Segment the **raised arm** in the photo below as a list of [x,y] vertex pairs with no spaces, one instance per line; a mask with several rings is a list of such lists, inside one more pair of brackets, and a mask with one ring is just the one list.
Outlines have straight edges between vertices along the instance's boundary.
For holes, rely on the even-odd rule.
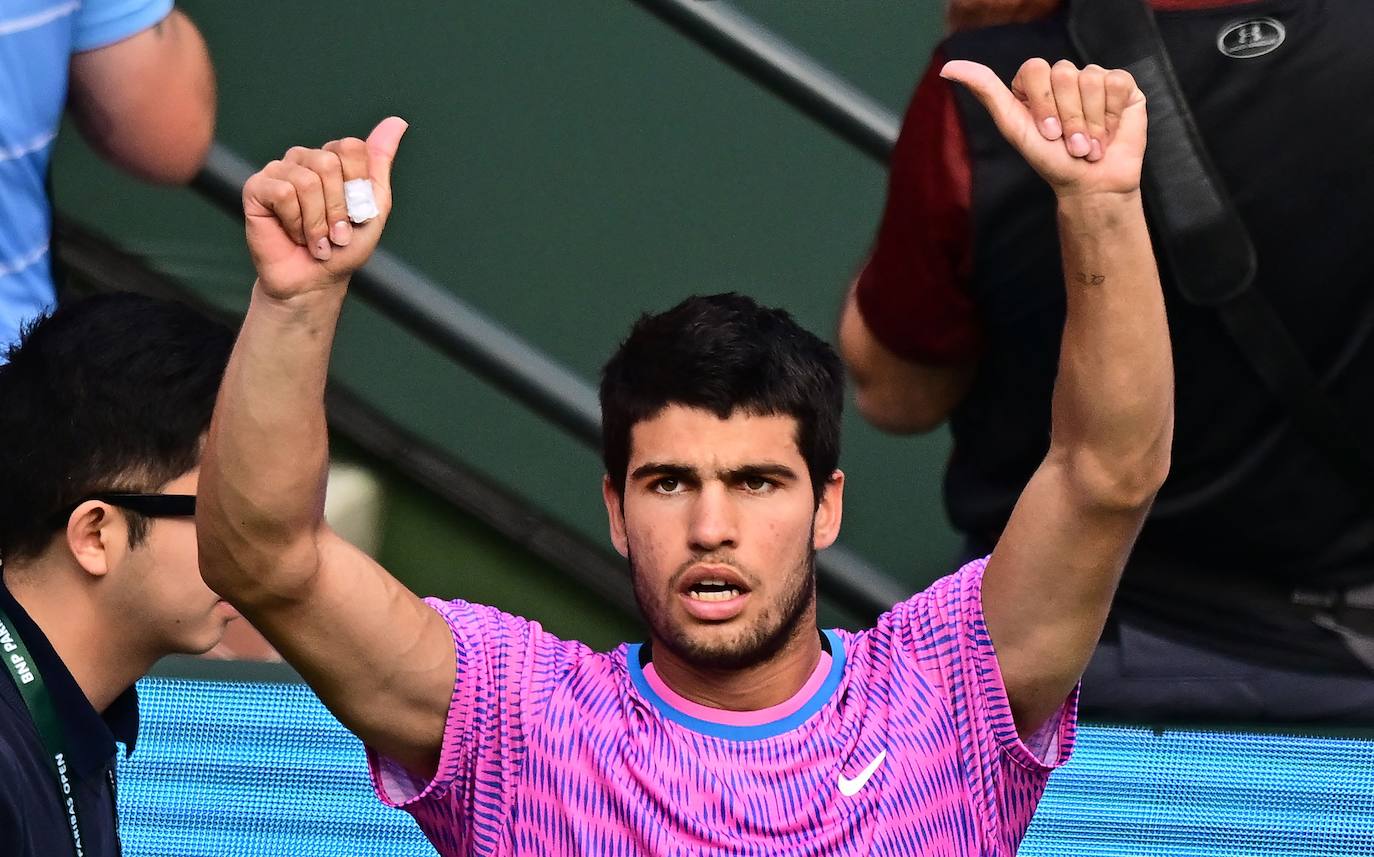
[[1173,372],[1164,303],[1141,203],[1139,183],[1146,133],[1145,99],[1128,73],[1032,59],[1023,66],[1009,91],[987,68],[963,61],[946,65],[946,75],[967,85],[991,113],[1003,135],[1055,189],[1068,309],[1053,397],[1050,451],[1022,494],[985,570],[983,609],[1020,733],[1030,734],[1055,712],[1082,674],[1101,633],[1125,561],[1168,468],[1173,424]]
[[[328,453],[323,397],[330,349],[349,278],[374,251],[391,207],[390,169],[405,123],[393,117],[380,123],[367,140],[345,139],[318,149],[295,148],[248,180],[243,193],[248,244],[258,275],[247,314],[225,374],[210,429],[200,479],[197,519],[201,571],[208,584],[243,612],[306,679],[341,722],[371,746],[423,776],[435,767],[455,677],[454,644],[442,618],[362,552],[340,539],[321,518]],[[348,226],[343,181],[371,177],[381,215],[360,226]]]

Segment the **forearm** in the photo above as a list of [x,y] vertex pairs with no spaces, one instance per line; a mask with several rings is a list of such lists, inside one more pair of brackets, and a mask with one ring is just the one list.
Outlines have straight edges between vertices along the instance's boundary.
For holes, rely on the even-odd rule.
[[174,9],[162,22],[123,41],[73,56],[71,71],[70,109],[82,136],[107,160],[140,179],[159,183],[185,183],[194,177],[204,162],[213,135],[216,109],[215,78],[207,47],[196,26],[179,10]]
[[249,598],[256,594],[282,595],[303,584],[314,569],[315,540],[322,523],[325,480],[328,466],[328,439],[323,400],[330,352],[344,292],[342,288],[312,292],[284,300],[271,298],[255,285],[249,310],[225,374],[207,443],[199,491],[202,515],[198,518],[204,573],[221,594]]
[[1129,194],[1098,194],[1060,199],[1058,218],[1066,284],[1067,312],[1053,402],[1051,454],[1063,462],[1072,485],[1088,503],[1128,509],[1148,505],[1167,471],[1173,418],[1173,379],[1171,353],[1161,287],[1138,192]]
[[330,710],[365,742],[426,778],[434,773],[456,669],[451,633],[442,618],[362,552],[326,528],[321,515],[328,460],[324,395],[329,355],[345,290],[341,285],[276,299],[256,285],[248,312],[223,380],[202,465],[197,522],[202,577],[251,621],[310,684]]
[[1028,736],[1058,708],[1084,669],[1100,635],[1126,558],[1167,469],[1172,428],[1172,370],[1162,296],[1138,192],[1062,201],[1058,216],[1066,284],[1067,314],[1054,393],[1050,453],[1021,496],[984,572],[984,614],[998,655],[1018,729]]

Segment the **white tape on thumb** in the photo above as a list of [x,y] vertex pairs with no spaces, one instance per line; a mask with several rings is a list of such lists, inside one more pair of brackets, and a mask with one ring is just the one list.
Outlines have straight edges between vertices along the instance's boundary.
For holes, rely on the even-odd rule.
[[363,178],[350,180],[344,183],[345,200],[349,218],[354,224],[361,224],[379,216],[380,212],[377,206],[372,185],[370,179]]

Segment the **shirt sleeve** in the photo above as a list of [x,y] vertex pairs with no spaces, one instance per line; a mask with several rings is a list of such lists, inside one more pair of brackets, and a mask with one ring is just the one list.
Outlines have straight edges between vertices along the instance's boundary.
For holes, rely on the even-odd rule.
[[1025,743],[1017,732],[995,650],[985,624],[980,595],[986,559],[974,561],[895,608],[890,616],[904,645],[930,683],[942,689],[962,734],[974,736],[975,744],[987,739],[1006,762],[1028,771],[1043,774],[1065,763],[1071,754],[1076,727],[1077,689],[1070,694],[1059,711]]
[[971,206],[971,172],[965,137],[951,84],[938,76],[946,57],[937,50],[909,105],[890,163],[888,193],[881,225],[870,257],[858,279],[854,298],[862,319],[875,338],[891,352],[914,363],[950,366],[974,359],[980,350],[981,330],[973,301],[966,288],[972,265]]
[[1052,770],[1069,761],[1076,729],[1077,689],[1070,693],[1058,712],[1026,743],[1018,735],[994,648],[985,624],[981,599],[981,588],[986,560],[976,560],[893,609],[878,625],[893,636],[896,651],[917,669],[934,692],[946,702],[951,729],[957,737],[965,783],[988,838],[1001,844],[996,853],[1012,854],[1029,823]]
[[127,38],[153,26],[165,18],[173,8],[173,0],[84,0],[80,5],[74,24],[72,52],[81,52],[104,47]]
[[443,814],[453,819],[468,818],[471,803],[502,804],[509,798],[523,760],[527,730],[542,714],[550,698],[582,656],[590,651],[580,643],[564,641],[543,630],[539,624],[492,608],[459,600],[447,602],[427,598],[426,603],[444,617],[451,630],[455,646],[457,670],[436,773],[430,781],[421,780],[394,761],[367,749],[369,768],[377,795],[386,805],[410,809],[427,799],[453,796]]

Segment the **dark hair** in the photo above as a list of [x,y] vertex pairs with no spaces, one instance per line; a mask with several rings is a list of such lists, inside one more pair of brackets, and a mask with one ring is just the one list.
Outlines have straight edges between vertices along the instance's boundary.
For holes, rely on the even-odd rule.
[[724,420],[736,411],[757,415],[790,415],[797,420],[797,446],[806,463],[817,502],[838,464],[844,380],[840,360],[829,345],[797,324],[785,310],[764,307],[746,296],[731,293],[692,297],[663,313],[642,316],[604,368],[600,387],[604,463],[615,490],[623,496],[629,460],[631,430],[635,423],[652,418],[671,403],[709,410]]
[[[30,325],[0,367],[0,558],[6,561],[40,555],[54,536],[52,517],[95,491],[106,490],[152,491],[195,467],[233,340],[233,332],[181,304],[119,292],[68,303]],[[146,536],[147,519],[127,511],[131,544],[137,544]]]

